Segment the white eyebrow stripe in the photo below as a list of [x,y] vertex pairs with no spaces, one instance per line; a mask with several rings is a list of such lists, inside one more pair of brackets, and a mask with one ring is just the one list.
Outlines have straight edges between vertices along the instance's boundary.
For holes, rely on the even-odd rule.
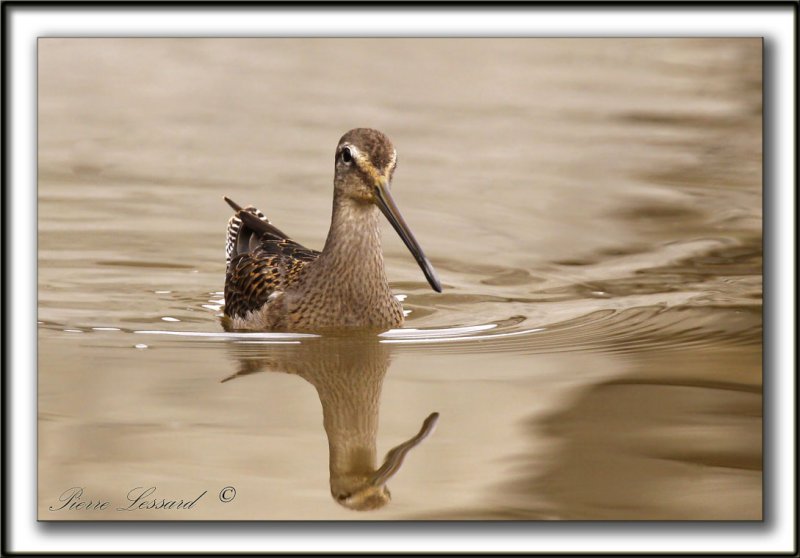
[[381,178],[388,180],[393,170],[396,165],[397,153],[396,149],[393,149],[389,162],[385,170],[385,174],[381,176],[380,170],[374,166],[368,154],[361,151],[355,146],[351,144],[342,144],[341,149],[348,148],[357,166],[364,172],[368,173],[375,180]]
[[348,148],[350,150],[351,154],[354,158],[359,158],[363,159],[365,157],[364,156],[359,149],[355,146],[351,144],[346,144],[342,147],[344,148]]

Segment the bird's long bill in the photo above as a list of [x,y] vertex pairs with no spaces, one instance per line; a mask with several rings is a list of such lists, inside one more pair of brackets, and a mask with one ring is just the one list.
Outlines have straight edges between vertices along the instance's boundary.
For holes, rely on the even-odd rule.
[[383,486],[398,471],[409,451],[421,443],[433,430],[439,418],[439,413],[433,413],[425,419],[419,432],[412,438],[390,450],[385,457],[383,465],[374,473],[369,482],[374,486]]
[[402,216],[389,191],[387,181],[382,180],[376,189],[377,205],[397,232],[416,260],[432,288],[437,292],[441,292],[442,290],[438,276],[432,265],[425,255]]

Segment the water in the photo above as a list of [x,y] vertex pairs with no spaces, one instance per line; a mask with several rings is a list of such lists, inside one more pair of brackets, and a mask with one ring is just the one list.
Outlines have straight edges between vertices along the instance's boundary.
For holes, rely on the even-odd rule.
[[[489,40],[47,40],[39,40],[39,518],[54,519],[761,519],[762,510],[762,321],[761,40]],[[258,205],[276,224],[310,247],[321,248],[329,224],[334,147],[341,133],[357,125],[380,128],[392,138],[400,154],[393,195],[443,281],[444,294],[434,293],[392,229],[383,228],[388,277],[409,312],[405,329],[365,338],[225,333],[219,322],[224,274],[224,225],[230,213],[221,196]],[[330,490],[343,482],[342,455],[358,452],[364,472],[378,469],[387,451],[414,436],[431,413],[440,413],[433,432],[412,449],[388,485],[392,501],[377,510],[357,512],[337,504]],[[157,487],[149,500],[192,500],[207,491],[191,510],[118,510],[135,488]],[[51,510],[70,487],[83,487],[82,500],[110,501],[111,510]]]

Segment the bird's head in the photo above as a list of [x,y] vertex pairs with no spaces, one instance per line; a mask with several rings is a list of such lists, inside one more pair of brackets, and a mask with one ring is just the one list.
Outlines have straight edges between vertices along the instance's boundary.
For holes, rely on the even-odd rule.
[[389,138],[380,131],[368,128],[356,128],[348,132],[340,139],[335,156],[335,176],[334,183],[337,195],[364,207],[377,206],[397,232],[414,257],[432,288],[439,293],[442,289],[440,281],[432,265],[425,255],[399,210],[390,192],[391,183],[397,163],[397,152]]

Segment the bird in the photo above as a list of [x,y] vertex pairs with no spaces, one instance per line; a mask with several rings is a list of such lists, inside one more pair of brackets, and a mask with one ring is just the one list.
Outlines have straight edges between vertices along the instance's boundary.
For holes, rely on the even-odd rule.
[[355,128],[343,134],[335,150],[334,191],[331,224],[323,249],[318,251],[303,246],[273,225],[260,210],[252,206],[243,207],[228,198],[223,198],[235,212],[227,224],[223,327],[228,330],[281,331],[306,332],[356,329],[385,330],[401,327],[405,319],[402,304],[392,293],[387,279],[381,245],[380,212],[385,216],[412,254],[433,290],[442,293],[439,277],[400,212],[389,190],[397,164],[397,152],[389,138],[382,132],[369,128]]

